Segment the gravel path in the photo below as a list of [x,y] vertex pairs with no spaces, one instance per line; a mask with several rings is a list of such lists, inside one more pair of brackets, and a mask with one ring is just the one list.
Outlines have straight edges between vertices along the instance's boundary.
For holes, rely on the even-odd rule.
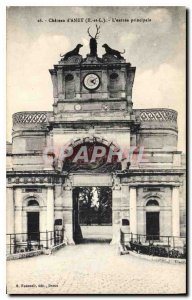
[[[82,244],[74,246],[68,246],[51,255],[46,255],[7,262],[7,279],[8,293],[17,294],[115,294],[170,294],[185,293],[185,265],[175,264],[170,264],[159,262],[143,260],[129,255],[119,256],[117,248],[106,243],[93,243],[91,244]],[[32,287],[26,287],[21,285],[29,285]]]

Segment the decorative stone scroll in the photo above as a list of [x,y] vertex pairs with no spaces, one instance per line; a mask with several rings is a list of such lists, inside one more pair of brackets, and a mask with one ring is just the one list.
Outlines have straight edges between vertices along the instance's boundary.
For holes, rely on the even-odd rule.
[[146,121],[164,121],[177,122],[177,112],[173,110],[165,109],[147,109],[145,110],[133,110],[136,112],[136,116],[138,116],[138,119],[145,122]]
[[60,60],[59,63],[61,65],[80,64],[82,62],[82,58],[83,59],[81,55],[75,55],[70,57],[66,60]]
[[88,54],[86,58],[84,59],[82,64],[84,65],[89,64],[98,64],[102,63],[102,59],[97,56],[92,56]]
[[47,123],[48,121],[47,113],[45,112],[20,112],[13,115],[13,125],[20,124],[30,124],[43,123]]
[[115,172],[114,174],[113,172],[112,177],[113,190],[121,190],[120,178],[116,176]]
[[72,179],[73,179],[72,175],[69,175],[65,180],[63,187],[63,189],[67,191],[71,191],[72,189]]
[[108,63],[118,63],[125,62],[125,59],[123,58],[121,59],[117,58],[113,55],[108,54],[104,54],[103,57],[103,62]]

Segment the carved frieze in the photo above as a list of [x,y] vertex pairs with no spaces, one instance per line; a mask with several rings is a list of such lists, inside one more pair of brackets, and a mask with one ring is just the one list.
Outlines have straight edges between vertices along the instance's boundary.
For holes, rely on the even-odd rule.
[[63,183],[64,179],[63,177],[57,177],[53,175],[54,176],[43,176],[39,177],[35,176],[24,176],[20,175],[22,176],[15,176],[17,177],[11,176],[7,176],[7,183],[10,184],[48,184],[58,184]]
[[177,175],[172,176],[166,175],[161,175],[163,174],[157,175],[150,175],[130,176],[130,174],[129,173],[129,177],[122,178],[122,183],[129,183],[144,184],[142,183],[149,184],[153,183],[164,184],[171,184],[176,183],[180,184],[180,177]]

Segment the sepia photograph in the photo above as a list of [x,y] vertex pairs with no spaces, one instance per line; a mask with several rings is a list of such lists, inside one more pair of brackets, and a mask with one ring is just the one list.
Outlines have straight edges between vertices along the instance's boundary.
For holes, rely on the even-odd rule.
[[181,6],[52,6],[9,6],[6,10],[7,101],[6,118],[6,271],[7,294],[102,295],[187,295],[186,267],[187,263],[186,208],[186,8]]

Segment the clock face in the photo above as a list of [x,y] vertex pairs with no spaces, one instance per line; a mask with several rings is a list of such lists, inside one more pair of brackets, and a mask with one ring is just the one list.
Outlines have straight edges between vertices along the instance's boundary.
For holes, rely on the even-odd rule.
[[79,104],[77,104],[74,106],[75,110],[80,111],[81,109],[81,105]]
[[86,89],[87,88],[89,90],[95,90],[99,87],[100,83],[100,79],[99,76],[93,73],[89,74],[87,74],[84,78],[83,82]]

